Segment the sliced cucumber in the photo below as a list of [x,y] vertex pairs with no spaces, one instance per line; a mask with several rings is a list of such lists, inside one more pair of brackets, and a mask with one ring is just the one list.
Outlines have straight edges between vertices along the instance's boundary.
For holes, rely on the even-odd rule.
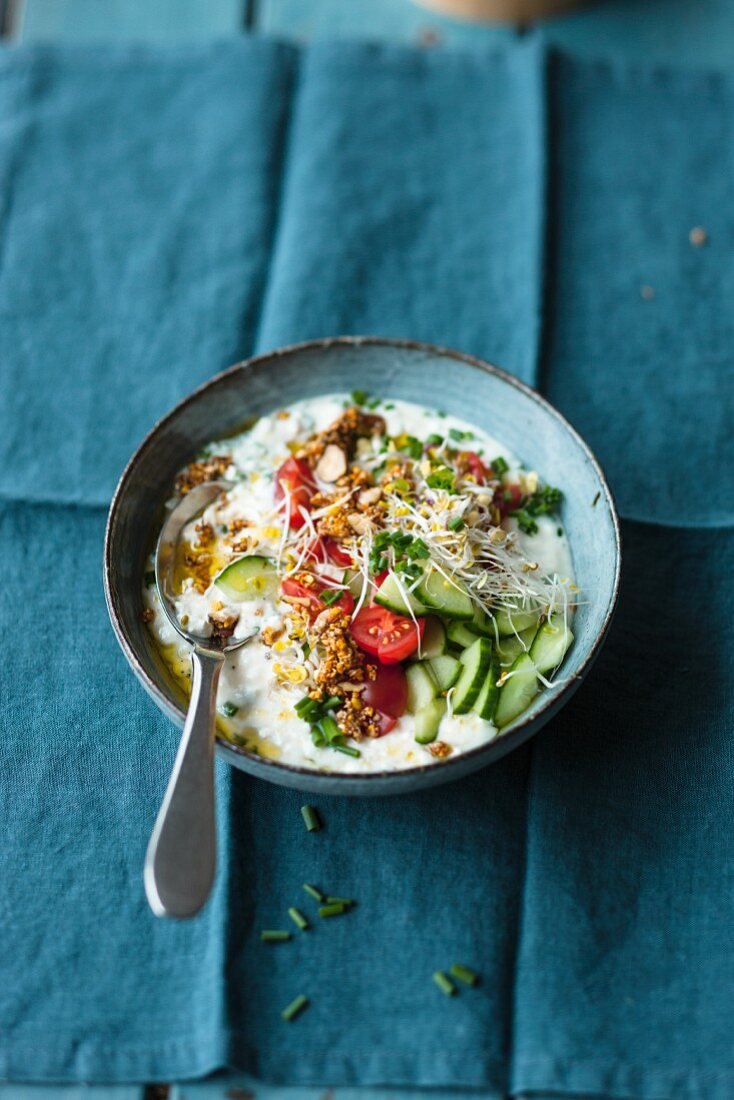
[[469,624],[469,628],[478,634],[492,638],[495,637],[493,625],[491,620],[484,610],[475,603],[474,609],[473,621]]
[[427,614],[427,608],[417,597],[416,593],[408,592],[406,585],[401,581],[399,582],[395,574],[389,574],[375,594],[374,598],[375,602],[388,609],[399,614],[421,616]]
[[442,692],[446,691],[456,683],[459,677],[462,667],[461,661],[449,655],[443,655],[428,660],[430,671],[437,684],[438,690]]
[[502,728],[519,716],[529,705],[538,693],[539,685],[535,664],[528,653],[524,653],[517,658],[510,669],[511,676],[501,687],[494,720],[498,728]]
[[452,621],[448,623],[447,630],[447,634],[449,641],[463,649],[467,648],[476,641],[478,634],[472,629],[471,625],[463,622]]
[[513,634],[501,638],[496,648],[497,655],[503,668],[509,668],[520,654],[529,651],[537,632],[536,626],[532,626],[517,635]]
[[452,697],[452,708],[454,713],[461,714],[470,711],[480,692],[489,671],[492,653],[491,642],[485,638],[478,638],[462,654],[460,662],[463,666]]
[[494,616],[499,636],[507,636],[518,633],[538,624],[540,616],[540,609],[528,608],[519,608],[510,612],[504,609],[499,610]]
[[416,662],[407,666],[406,675],[408,692],[407,709],[409,713],[416,714],[437,697],[438,687],[431,673],[427,663]]
[[558,667],[561,663],[574,639],[574,634],[559,615],[545,622],[538,630],[530,649],[530,654],[538,672],[543,673],[549,672]]
[[447,711],[447,704],[445,698],[435,698],[415,714],[414,725],[414,733],[415,741],[421,744],[428,744],[436,740],[441,721]]
[[449,582],[435,569],[429,569],[424,575],[417,587],[416,594],[425,606],[439,613],[447,618],[470,621],[473,617],[474,611],[472,600],[466,590],[461,587],[457,587],[457,582]]
[[491,659],[489,671],[472,708],[483,720],[491,721],[496,709],[500,690],[497,684],[500,668],[497,658],[494,654]]
[[343,579],[343,583],[346,584],[355,600],[359,599],[361,595],[364,582],[363,574],[359,571],[345,570]]
[[236,560],[224,568],[215,578],[214,583],[228,599],[234,602],[243,602],[276,595],[278,587],[278,574],[274,563],[268,558],[258,555],[247,555]]
[[433,615],[426,619],[425,631],[420,646],[420,653],[421,659],[430,659],[439,657],[446,653],[448,647],[446,631],[441,621]]

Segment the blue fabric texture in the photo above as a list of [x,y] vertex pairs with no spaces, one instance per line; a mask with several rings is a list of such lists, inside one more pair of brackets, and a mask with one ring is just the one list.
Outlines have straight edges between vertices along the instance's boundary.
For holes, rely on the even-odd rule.
[[[520,1093],[723,1100],[734,1093],[730,1023],[734,986],[731,701],[731,426],[734,269],[731,130],[734,90],[728,80],[549,59],[532,46],[472,55],[341,44],[296,48],[245,40],[191,50],[16,50],[0,56],[1,264],[0,524],[5,566],[0,602],[7,644],[0,668],[4,728],[0,744],[0,927],[0,1077],[16,1080],[170,1081],[233,1065],[275,1082],[481,1088],[488,1097]],[[350,331],[429,339],[483,355],[542,387],[587,435],[607,466],[625,520],[626,566],[620,616],[596,669],[571,703],[535,742],[460,784],[392,801],[318,799],[326,829],[307,835],[298,812],[303,796],[218,770],[221,853],[216,891],[203,916],[188,924],[158,922],[147,909],[140,876],[143,856],[178,737],[133,680],[107,623],[99,576],[105,508],[124,461],[155,419],[196,384],[232,361],[281,342]],[[258,943],[259,928],[282,925],[289,904],[309,909],[304,880],[360,900],[353,913],[271,949]],[[432,972],[459,959],[481,971],[482,985],[449,1001],[431,983]],[[294,1025],[280,1021],[281,1008],[302,991],[313,1005]],[[701,248],[687,238],[698,223],[709,233]]]

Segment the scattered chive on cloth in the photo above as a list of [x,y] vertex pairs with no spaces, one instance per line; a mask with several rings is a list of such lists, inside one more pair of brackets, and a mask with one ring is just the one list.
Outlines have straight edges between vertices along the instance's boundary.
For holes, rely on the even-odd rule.
[[[727,77],[578,62],[520,43],[500,53],[420,51],[342,43],[304,48],[246,39],[224,45],[179,49],[14,49],[0,54],[0,357],[0,525],[3,553],[0,775],[0,1077],[14,1081],[137,1081],[194,1078],[228,1065],[279,1083],[482,1088],[483,1094],[728,1100],[734,1092],[731,1010],[734,997],[734,777],[732,677],[734,237],[734,86]],[[322,828],[309,834],[300,812],[305,797],[218,767],[220,866],[215,893],[202,916],[189,924],[156,921],[146,905],[140,869],[179,735],[134,681],[108,625],[100,581],[105,509],[124,462],[158,416],[201,381],[232,362],[277,344],[342,332],[372,333],[433,341],[487,357],[545,391],[586,436],[607,469],[624,520],[625,564],[621,606],[609,642],[587,682],[550,726],[526,747],[463,782],[395,800],[315,800]],[[479,985],[445,997],[431,977],[459,962],[482,975]],[[335,920],[320,920],[303,883],[359,902]],[[289,930],[289,942],[261,943],[261,929]],[[310,1004],[296,1019],[281,1016],[302,995]],[[296,907],[313,927],[301,933],[287,913]]]

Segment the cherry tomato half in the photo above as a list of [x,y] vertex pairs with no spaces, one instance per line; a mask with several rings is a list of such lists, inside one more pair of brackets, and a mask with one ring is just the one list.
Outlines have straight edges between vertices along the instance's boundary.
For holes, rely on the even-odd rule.
[[321,540],[328,559],[338,566],[349,568],[352,564],[352,556],[344,549],[340,545],[335,539],[327,536]]
[[419,619],[416,623],[408,617],[397,614],[377,605],[362,608],[351,624],[351,632],[356,642],[364,651],[377,658],[383,664],[395,664],[409,657],[417,648],[425,630],[425,622]]
[[311,498],[316,489],[316,485],[310,468],[305,461],[291,457],[280,466],[275,476],[275,501],[281,501],[286,497],[286,489],[290,495],[290,529],[297,529],[304,525],[305,520],[300,510],[302,508],[308,509]]
[[308,601],[307,609],[310,617],[315,618],[329,606],[338,606],[350,616],[354,608],[354,599],[350,591],[346,589],[342,592],[341,596],[330,605],[324,602],[322,598],[324,592],[333,590],[319,583],[311,587],[292,577],[285,577],[281,583],[281,590],[284,595]]
[[375,671],[375,679],[368,678],[362,696],[366,704],[373,707],[385,717],[396,719],[405,713],[407,705],[407,682],[403,668],[398,664],[381,665],[377,664],[371,664]]

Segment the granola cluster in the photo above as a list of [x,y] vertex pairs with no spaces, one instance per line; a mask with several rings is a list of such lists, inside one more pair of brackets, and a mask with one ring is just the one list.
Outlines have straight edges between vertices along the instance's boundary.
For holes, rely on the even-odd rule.
[[347,459],[351,461],[355,453],[358,439],[385,433],[386,427],[384,419],[377,415],[365,413],[356,406],[350,406],[335,422],[322,432],[317,433],[296,452],[296,457],[305,460],[314,469],[329,444],[335,445],[343,451]]
[[200,461],[195,461],[189,464],[178,476],[175,484],[176,492],[182,496],[186,494],[196,486],[223,477],[231,465],[231,457],[224,455],[212,455]]

